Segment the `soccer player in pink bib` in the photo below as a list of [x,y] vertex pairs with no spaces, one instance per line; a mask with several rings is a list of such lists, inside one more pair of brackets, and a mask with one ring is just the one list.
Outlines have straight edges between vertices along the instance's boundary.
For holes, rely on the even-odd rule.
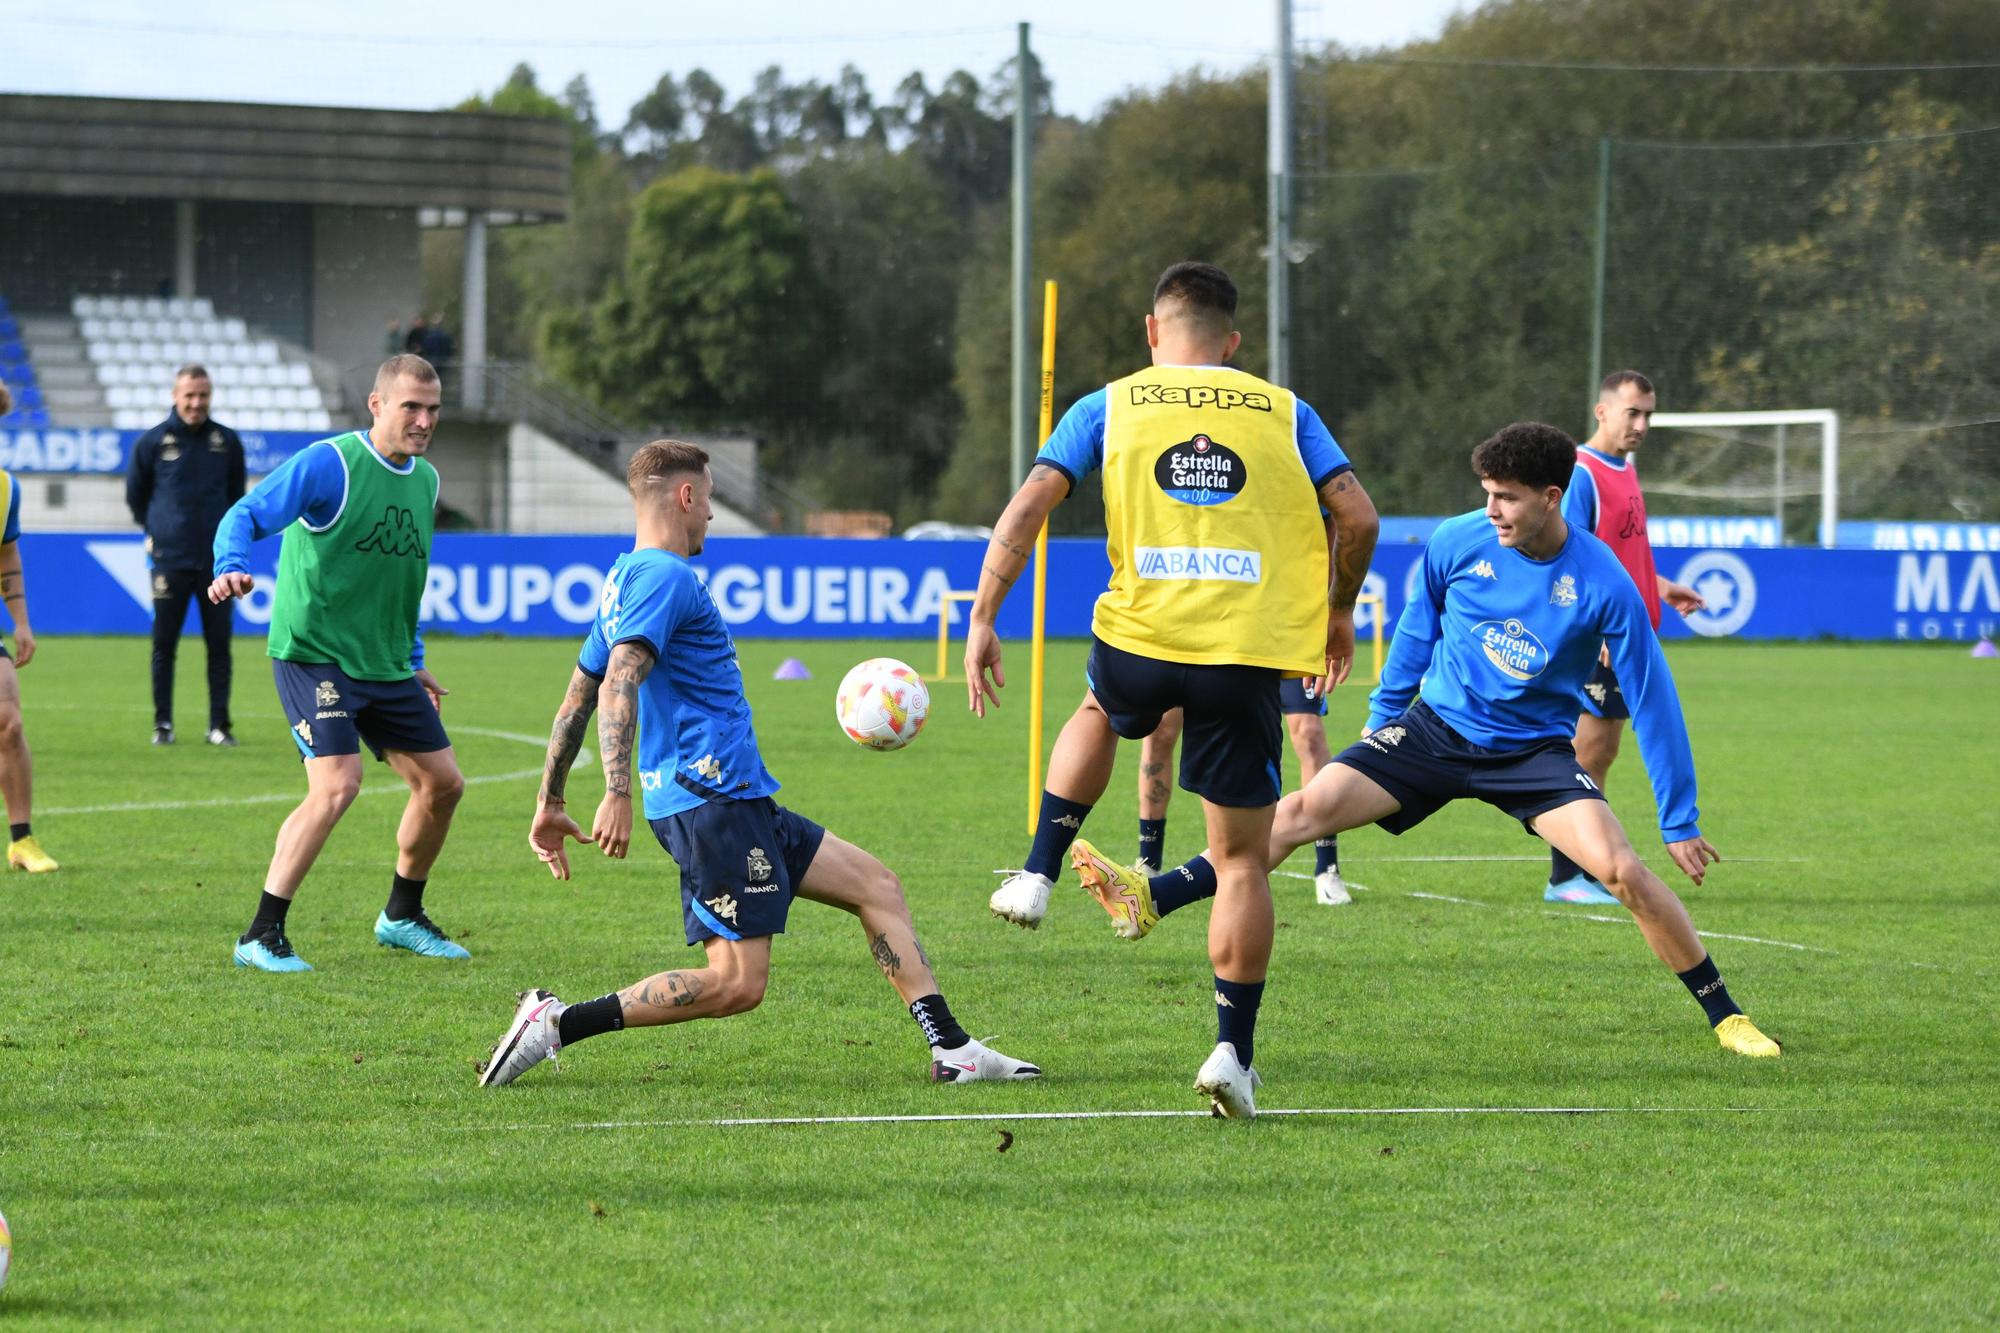
[[[1646,509],[1636,470],[1636,455],[1646,439],[1656,404],[1655,387],[1645,375],[1633,370],[1619,370],[1603,379],[1594,411],[1597,424],[1594,434],[1577,450],[1577,464],[1562,504],[1565,520],[1605,541],[1635,582],[1656,633],[1661,623],[1663,600],[1685,616],[1704,607],[1703,599],[1691,588],[1672,582],[1657,572],[1648,534]],[[1574,748],[1581,765],[1601,788],[1617,755],[1629,710],[1607,655],[1602,655],[1585,685]],[[1560,850],[1551,849],[1551,872],[1544,899],[1553,902],[1615,904],[1618,900]]]

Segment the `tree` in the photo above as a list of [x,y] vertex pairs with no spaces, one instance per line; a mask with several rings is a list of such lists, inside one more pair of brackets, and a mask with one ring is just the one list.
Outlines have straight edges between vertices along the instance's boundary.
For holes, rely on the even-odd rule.
[[804,225],[770,170],[737,176],[695,166],[656,181],[635,202],[623,271],[587,312],[553,311],[544,327],[544,346],[563,375],[615,410],[650,422],[792,422],[809,414],[817,399],[821,366],[819,301]]

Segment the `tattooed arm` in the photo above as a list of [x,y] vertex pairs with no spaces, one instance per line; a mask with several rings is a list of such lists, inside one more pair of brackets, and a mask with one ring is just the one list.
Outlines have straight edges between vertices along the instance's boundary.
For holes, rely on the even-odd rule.
[[530,831],[531,847],[559,881],[571,877],[564,840],[590,841],[566,812],[564,794],[570,770],[580,750],[589,720],[596,707],[596,679],[579,667],[575,669],[552,728],[537,809]]
[[1379,519],[1374,505],[1351,470],[1328,479],[1319,490],[1321,506],[1327,511],[1326,530],[1330,561],[1329,613],[1327,647],[1327,673],[1319,686],[1324,691],[1345,682],[1351,671],[1355,648],[1353,609],[1364,583],[1379,532]]
[[639,687],[656,663],[652,650],[640,642],[628,641],[612,647],[604,678],[598,689],[598,732],[607,789],[594,820],[591,838],[607,856],[623,859],[629,846],[633,819],[631,805],[632,757],[637,728]]
[[1000,644],[993,625],[1008,593],[1025,568],[1050,513],[1068,496],[1070,480],[1055,467],[1037,462],[997,523],[983,564],[967,630],[965,661],[970,710],[982,718],[989,700],[997,708],[997,689],[1004,686]]

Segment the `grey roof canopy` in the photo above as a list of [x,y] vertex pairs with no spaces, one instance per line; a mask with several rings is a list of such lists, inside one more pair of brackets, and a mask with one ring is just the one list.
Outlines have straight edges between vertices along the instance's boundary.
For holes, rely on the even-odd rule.
[[486,113],[422,112],[232,103],[0,94],[0,179],[10,193],[80,197],[162,198],[340,205],[406,209],[434,208],[514,215],[523,221],[554,221],[568,215],[571,132],[558,122]]

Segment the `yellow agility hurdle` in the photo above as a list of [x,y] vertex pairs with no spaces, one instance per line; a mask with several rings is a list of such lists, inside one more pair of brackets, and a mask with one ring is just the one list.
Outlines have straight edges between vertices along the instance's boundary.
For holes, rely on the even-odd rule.
[[937,669],[930,679],[934,683],[964,681],[964,676],[949,674],[949,627],[954,606],[961,603],[969,604],[976,599],[976,592],[958,591],[947,591],[942,596],[938,610],[939,621],[937,639]]

